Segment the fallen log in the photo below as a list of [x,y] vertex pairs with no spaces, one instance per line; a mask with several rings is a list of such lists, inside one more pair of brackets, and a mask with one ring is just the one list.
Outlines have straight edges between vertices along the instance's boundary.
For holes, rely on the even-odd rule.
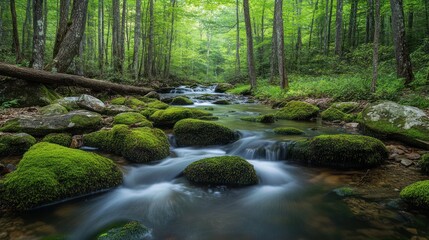
[[14,65],[2,63],[0,61],[0,75],[10,77],[16,78],[28,81],[41,83],[44,84],[55,84],[67,86],[76,86],[91,89],[95,91],[102,91],[113,92],[121,94],[137,94],[144,95],[148,93],[154,89],[149,88],[126,85],[114,83],[102,80],[92,79],[74,75],[59,73],[54,73],[46,71],[29,68],[19,67]]

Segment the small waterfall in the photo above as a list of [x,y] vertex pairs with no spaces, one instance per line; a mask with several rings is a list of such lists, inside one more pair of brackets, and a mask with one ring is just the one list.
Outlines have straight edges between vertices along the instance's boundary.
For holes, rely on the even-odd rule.
[[191,88],[185,86],[182,86],[178,87],[174,89],[171,90],[170,93],[175,94],[181,94],[190,93],[194,93],[194,90]]

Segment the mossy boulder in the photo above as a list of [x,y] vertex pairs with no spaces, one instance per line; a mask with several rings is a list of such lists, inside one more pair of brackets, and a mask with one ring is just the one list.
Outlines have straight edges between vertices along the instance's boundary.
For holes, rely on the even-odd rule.
[[122,173],[116,165],[109,159],[100,156],[96,154],[68,148],[54,144],[43,142],[37,144],[30,148],[18,165],[17,170],[7,175],[2,184],[0,199],[3,206],[11,209],[26,210],[67,199],[81,196],[107,189],[117,186],[122,183]]
[[421,168],[421,172],[424,174],[429,175],[429,154],[424,154],[421,158],[419,164]]
[[361,120],[365,133],[381,138],[392,139],[398,140],[417,147],[429,149],[429,118],[425,112],[415,107],[401,105],[390,101],[384,101],[382,102],[374,103],[363,110]]
[[429,208],[429,180],[424,180],[426,181],[420,181],[412,184],[406,187],[400,192],[400,196],[405,202],[409,203],[412,207],[425,209],[428,210]]
[[228,100],[222,99],[221,100],[217,100],[213,102],[213,104],[220,105],[230,105],[231,104]]
[[122,156],[129,161],[139,163],[143,163],[160,160],[170,155],[168,138],[162,130],[145,127],[141,128],[130,129],[125,125],[117,125],[110,129],[106,129],[84,135],[84,145],[98,148],[104,151],[114,153]]
[[153,114],[160,109],[152,108],[146,108],[141,111],[139,112],[148,119]]
[[70,132],[78,134],[87,131],[96,130],[101,127],[102,119],[101,115],[97,113],[81,110],[73,111],[66,114],[59,115],[37,116],[21,116],[17,118],[9,120],[0,127],[0,131],[9,132],[25,132],[35,136],[44,136],[50,133]]
[[343,121],[351,121],[353,120],[353,116],[349,114],[345,113],[338,109],[333,107],[331,107],[321,113],[321,116],[323,120],[332,121],[338,120]]
[[21,79],[7,78],[9,79],[0,79],[0,105],[5,102],[13,101],[17,100],[17,107],[45,106],[54,103],[54,101],[60,98],[60,95],[53,90],[54,89],[49,88],[42,84],[29,82]]
[[166,109],[170,107],[169,105],[161,101],[157,100],[151,102],[150,101],[147,105],[148,108],[159,109]]
[[91,111],[100,113],[104,112],[106,105],[101,100],[90,95],[84,94],[82,94],[79,98],[77,102],[78,106],[84,109]]
[[44,115],[55,115],[64,114],[68,113],[68,110],[60,104],[56,103],[57,104],[52,104],[45,106],[41,108],[40,108],[39,112]]
[[145,226],[137,221],[133,221],[111,229],[99,235],[98,234],[97,240],[135,240],[150,239],[150,229]]
[[338,103],[334,103],[330,106],[333,108],[335,108],[341,111],[341,112],[348,113],[352,112],[357,109],[359,108],[360,104],[356,102],[336,102]]
[[65,97],[57,100],[54,102],[64,107],[69,111],[76,110],[80,108],[78,104],[77,103],[79,99],[79,97]]
[[276,117],[272,114],[268,114],[264,115],[256,116],[251,116],[241,117],[240,119],[244,121],[254,122],[267,123],[274,123],[276,121]]
[[227,83],[220,83],[216,85],[215,90],[216,93],[224,93],[229,90],[235,87],[231,84]]
[[237,186],[253,185],[258,183],[258,178],[255,170],[253,166],[245,160],[240,157],[234,156],[222,156],[220,157],[215,157],[203,159],[195,162],[186,167],[184,171],[183,170],[184,175],[189,181],[200,184],[218,185]]
[[72,135],[67,133],[51,133],[53,134],[49,134],[42,139],[42,142],[47,142],[52,143],[66,147],[68,147],[71,145],[72,139]]
[[7,133],[0,133],[0,157],[4,156],[13,155],[20,155],[26,152],[30,147],[36,143],[36,139],[30,135],[25,133],[19,133],[15,134]]
[[311,104],[305,102],[297,101],[291,101],[286,104],[286,106],[279,110],[275,115],[278,119],[299,120],[308,120],[314,117],[316,117],[319,110],[319,108]]
[[281,135],[301,135],[305,133],[301,130],[296,128],[290,127],[279,127],[274,129],[274,133]]
[[110,103],[114,105],[125,105],[125,102],[127,99],[128,98],[124,97],[120,96],[122,97],[117,97],[111,100]]
[[115,116],[114,119],[114,124],[121,124],[138,126],[143,127],[153,127],[152,123],[146,119],[146,117],[139,113],[133,112],[130,112],[126,113],[121,113]]
[[135,110],[128,107],[124,105],[107,105],[105,108],[103,113],[107,115],[116,115],[122,113],[128,112],[132,112],[135,111]]
[[147,104],[143,101],[135,97],[118,97],[111,100],[110,103],[114,105],[124,105],[133,109],[140,109],[144,107],[146,107]]
[[190,108],[174,107],[170,107],[170,108],[163,110],[159,110],[154,113],[150,116],[149,120],[153,121],[155,126],[164,127],[170,127],[174,126],[175,123],[183,119],[190,118],[197,118],[205,116],[212,116],[212,113],[202,110]]
[[298,141],[290,146],[287,157],[288,159],[302,163],[315,166],[328,167],[343,169],[347,169],[352,168],[359,169],[378,166],[383,163],[388,156],[388,153],[383,143],[379,140],[368,136],[340,134],[338,135],[321,135],[309,140]]
[[238,133],[222,125],[212,122],[194,119],[185,119],[176,123],[173,130],[174,135],[178,146],[198,146],[219,145],[223,145],[231,143],[237,141],[239,137]]
[[173,105],[192,105],[194,104],[193,101],[188,98],[180,96],[179,97],[175,97],[171,102],[170,104]]

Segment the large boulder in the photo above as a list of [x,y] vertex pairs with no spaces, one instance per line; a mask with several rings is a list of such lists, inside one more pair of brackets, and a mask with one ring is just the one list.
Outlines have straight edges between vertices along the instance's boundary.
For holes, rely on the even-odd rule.
[[53,133],[46,135],[42,140],[42,142],[47,142],[57,144],[66,147],[70,147],[72,142],[72,135],[67,133]]
[[221,185],[234,186],[243,186],[257,184],[258,182],[258,178],[255,170],[253,166],[245,160],[240,157],[234,156],[222,156],[220,157],[215,157],[203,159],[195,162],[186,167],[183,173],[188,180],[199,184]]
[[30,147],[36,143],[36,139],[30,135],[25,133],[19,133],[15,134],[9,133],[0,133],[0,157],[4,156],[13,155],[20,155],[26,152]]
[[426,181],[420,181],[412,184],[404,188],[400,193],[400,197],[405,201],[411,205],[412,207],[425,209],[428,210],[429,208],[429,180],[424,180]]
[[276,118],[280,119],[297,120],[308,120],[314,117],[316,117],[319,110],[319,108],[311,104],[305,102],[297,101],[291,101],[286,104],[286,106],[281,109],[275,114]]
[[124,225],[112,228],[105,232],[98,235],[97,240],[120,240],[124,239],[129,240],[138,240],[151,239],[151,230],[142,224],[136,221],[132,221],[125,224]]
[[48,105],[52,103],[60,97],[56,92],[42,84],[34,83],[18,79],[9,78],[5,79],[0,79],[0,105],[5,102],[13,101],[17,100],[18,107],[43,106]]
[[429,118],[425,112],[415,107],[401,105],[390,101],[385,101],[373,104],[364,109],[361,121],[364,126],[364,131],[369,134],[382,138],[395,139],[419,147],[429,149]]
[[378,166],[383,163],[388,156],[388,153],[383,143],[379,140],[368,136],[340,134],[338,135],[321,135],[309,140],[298,141],[289,147],[288,155],[286,157],[292,161],[315,166],[328,167],[343,169],[347,169],[352,168],[359,169]]
[[9,132],[25,132],[35,136],[43,136],[52,133],[66,132],[77,133],[81,133],[87,131],[96,130],[100,128],[102,122],[102,118],[100,114],[82,110],[74,111],[61,115],[37,116],[23,116],[9,120],[0,127],[0,131]]
[[139,163],[143,163],[160,160],[170,155],[168,138],[162,130],[145,127],[132,129],[125,125],[116,125],[111,129],[105,129],[95,132],[89,134],[85,134],[83,139],[84,145],[98,148],[104,151],[114,153],[122,156],[129,161]]
[[44,115],[55,115],[64,114],[68,113],[68,110],[63,106],[57,103],[53,104],[51,104],[40,108],[39,112]]
[[212,116],[212,113],[202,110],[195,109],[191,108],[175,107],[170,107],[170,108],[163,110],[159,110],[154,113],[150,116],[149,120],[153,121],[155,126],[162,127],[173,127],[175,123],[183,119],[190,118],[197,118],[205,116]]
[[102,113],[105,109],[106,106],[105,105],[102,101],[97,98],[94,97],[86,94],[82,94],[79,98],[77,102],[78,105],[82,108],[90,111]]
[[107,105],[105,108],[103,113],[109,115],[115,115],[126,112],[131,112],[136,111],[124,105]]
[[64,107],[68,110],[70,111],[72,110],[76,110],[80,108],[78,104],[79,97],[66,97],[59,99],[54,102]]
[[176,123],[173,130],[174,135],[178,146],[199,146],[218,145],[222,145],[231,143],[237,141],[239,137],[238,133],[222,125],[212,122],[194,119],[185,119]]
[[171,102],[170,104],[173,105],[192,105],[194,104],[193,101],[186,97],[178,96],[180,97],[175,97]]
[[220,83],[216,85],[215,90],[216,93],[224,93],[229,90],[233,88],[234,86],[232,84],[226,83]]
[[348,114],[336,108],[332,107],[329,108],[321,113],[321,116],[323,120],[332,121],[338,120],[343,121],[349,121],[353,120],[353,115]]
[[142,127],[153,127],[152,123],[151,122],[147,120],[145,116],[139,113],[133,112],[128,112],[126,113],[121,113],[115,116],[114,119],[114,124],[121,124],[137,126]]
[[282,135],[300,135],[304,134],[304,131],[301,130],[293,127],[279,127],[274,129],[273,128],[275,134]]
[[252,122],[267,123],[274,123],[276,121],[276,117],[272,114],[268,114],[264,115],[256,116],[251,116],[241,117],[240,119],[244,121]]
[[107,189],[117,186],[122,183],[122,173],[116,165],[109,159],[100,156],[94,153],[90,153],[79,150],[67,148],[54,144],[43,142],[35,145],[26,153],[18,165],[17,170],[7,175],[2,182],[0,201],[6,208],[21,210],[26,210],[63,200],[81,196]]

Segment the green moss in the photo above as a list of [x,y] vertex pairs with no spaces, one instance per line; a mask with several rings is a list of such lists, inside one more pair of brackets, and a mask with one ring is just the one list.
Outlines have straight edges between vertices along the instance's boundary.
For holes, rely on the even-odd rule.
[[41,93],[41,99],[45,101],[47,103],[52,103],[56,100],[60,98],[61,96],[53,90],[50,89],[43,85],[41,85],[39,89]]
[[196,119],[210,121],[215,121],[219,120],[219,117],[213,116],[201,116],[203,117],[199,117]]
[[0,157],[2,156],[15,155],[20,155],[26,152],[30,147],[36,143],[36,139],[30,135],[24,133],[14,134],[8,134],[2,133],[4,134],[0,134]]
[[57,103],[58,104],[53,104],[43,107],[39,110],[41,114],[48,115],[64,114],[68,113],[68,110],[64,107],[61,105]]
[[18,165],[17,170],[7,175],[3,182],[3,190],[0,199],[3,205],[8,208],[20,210],[25,210],[62,200],[83,195],[117,186],[122,183],[122,173],[118,168],[111,160],[92,153],[90,153],[79,150],[67,148],[54,144],[43,142],[35,145],[26,153]]
[[367,136],[339,134],[341,135],[321,135],[309,140],[299,141],[290,147],[288,157],[290,160],[317,166],[348,169],[346,168],[364,168],[377,166],[384,162],[388,155],[387,151],[383,143],[377,139]]
[[185,119],[176,123],[173,130],[176,140],[178,146],[198,146],[217,145],[221,145],[228,144],[235,141],[239,138],[238,134],[234,131],[226,127],[216,123],[194,119]]
[[170,106],[169,105],[165,103],[158,100],[155,100],[147,104],[148,109],[149,108],[160,109],[166,109]]
[[128,113],[123,113],[119,114],[114,117],[114,124],[115,124],[136,125],[144,127],[153,127],[152,123],[146,119],[146,117],[139,113],[131,112],[126,112]]
[[421,168],[421,172],[424,174],[429,175],[429,154],[424,154],[421,158],[420,162],[419,163],[419,164]]
[[51,133],[53,134],[49,134],[42,139],[42,142],[47,142],[57,144],[65,147],[69,147],[71,144],[72,140],[72,136],[71,134],[63,133]]
[[287,103],[285,107],[278,111],[275,116],[279,119],[300,120],[308,120],[316,116],[319,110],[319,108],[315,106],[308,103],[297,101],[291,101]]
[[130,107],[134,109],[136,109],[141,108],[146,106],[146,103],[134,97],[130,97],[125,101],[125,105]]
[[19,119],[11,119],[4,123],[0,128],[0,132],[19,132],[20,128],[21,130],[20,126]]
[[194,104],[189,98],[183,97],[175,97],[170,104],[173,105],[192,105]]
[[225,99],[221,100],[218,100],[213,102],[213,104],[222,105],[230,105],[231,103],[227,100],[223,100]]
[[345,121],[349,121],[353,120],[353,116],[349,114],[347,114],[336,108],[331,107],[321,113],[322,120],[323,119],[329,121],[340,120]]
[[77,127],[82,128],[88,128],[88,127],[92,128],[95,126],[99,126],[101,123],[102,122],[101,115],[100,115],[96,117],[92,116],[93,117],[89,117],[85,115],[75,115],[71,118],[71,122],[75,124],[76,124]]
[[263,115],[255,117],[253,116],[241,117],[240,119],[244,121],[254,122],[267,123],[274,123],[276,120],[275,116],[272,114],[266,114],[268,115]]
[[226,185],[231,186],[243,186],[257,184],[258,180],[256,173],[252,165],[242,158],[235,156],[224,156],[220,157],[216,157],[203,159],[195,162],[186,167],[183,173],[187,179],[193,182],[201,184]]
[[150,116],[150,120],[154,122],[155,126],[166,127],[170,127],[174,126],[175,123],[183,119],[190,118],[197,118],[205,116],[212,116],[212,114],[206,111],[196,109],[177,107],[170,107],[170,108],[163,110],[156,111],[155,113]]
[[159,110],[160,109],[150,108],[146,108],[140,112],[141,114],[147,118],[150,118],[151,115],[155,113],[155,112]]
[[226,83],[220,83],[216,86],[215,91],[215,92],[220,93],[224,93],[229,90],[233,88],[234,86],[232,84]]
[[136,221],[132,221],[121,226],[113,228],[99,235],[98,235],[97,239],[100,240],[138,240],[144,239],[150,234],[150,230],[147,227],[140,223]]
[[424,180],[426,181],[420,181],[412,184],[404,188],[400,193],[400,195],[401,199],[402,199],[408,203],[413,207],[427,209],[429,209],[429,180]]
[[331,105],[331,107],[335,108],[342,112],[347,113],[349,113],[355,110],[359,107],[359,103],[355,102],[339,102]]
[[355,193],[354,189],[353,189],[349,187],[340,187],[342,188],[337,188],[332,191],[338,195],[338,196],[343,197],[349,197],[355,195]]
[[117,97],[119,98],[115,98],[111,100],[111,104],[118,105],[124,105],[126,100],[126,98],[124,97]]
[[251,93],[251,89],[250,85],[239,85],[241,86],[237,86],[232,89],[227,90],[227,94],[228,93],[236,95],[250,95]]
[[102,130],[84,135],[84,144],[88,146],[100,148],[102,150],[122,155],[126,159],[133,162],[141,163],[159,160],[163,159],[169,155],[169,143],[167,137],[163,131],[159,129],[154,129],[146,127],[133,129],[129,129],[126,125],[117,125],[109,130]]
[[275,128],[274,131],[276,134],[283,135],[300,135],[305,133],[301,130],[296,128],[290,127],[278,127],[280,128]]

